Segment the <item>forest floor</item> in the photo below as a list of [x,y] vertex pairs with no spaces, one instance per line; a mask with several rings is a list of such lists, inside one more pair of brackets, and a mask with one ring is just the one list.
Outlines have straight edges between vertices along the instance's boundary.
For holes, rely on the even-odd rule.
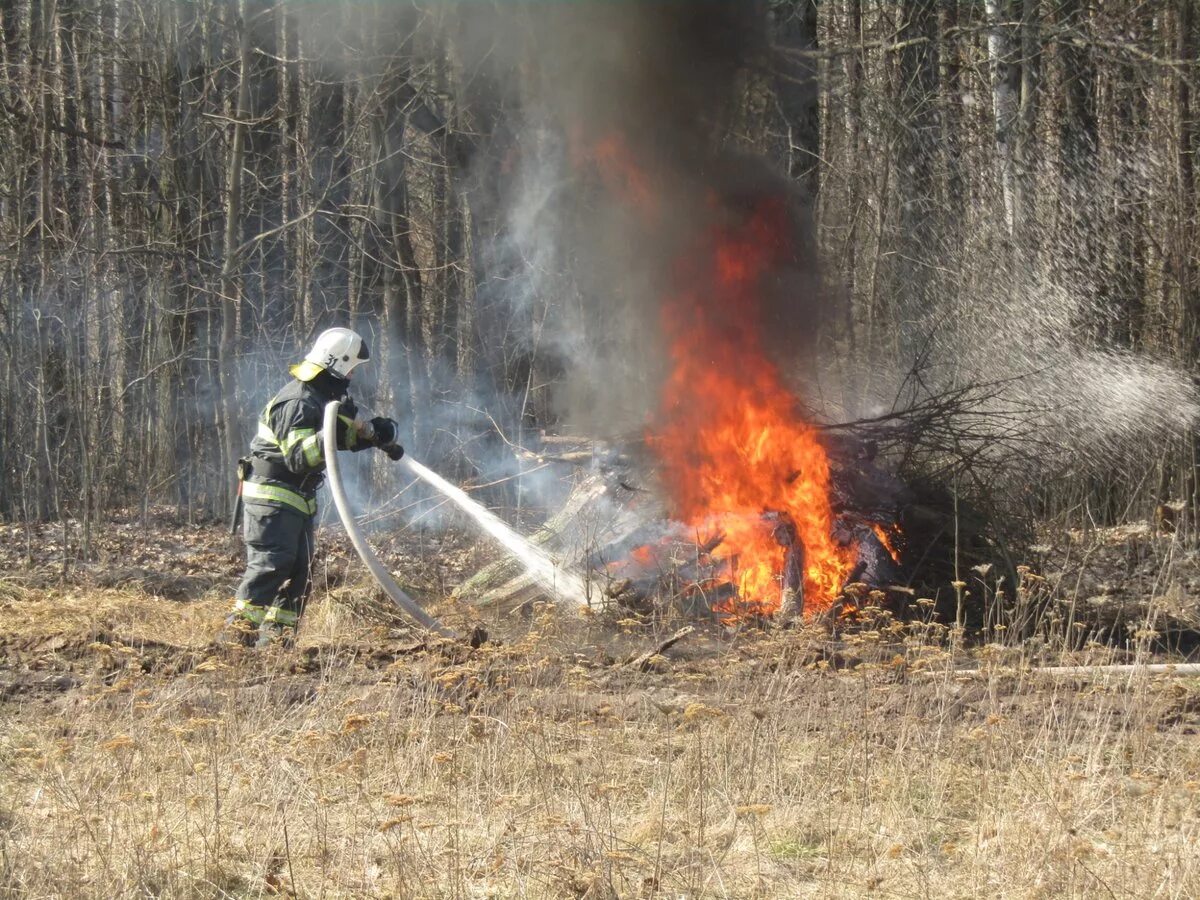
[[[213,644],[241,566],[241,549],[219,525],[179,526],[165,512],[98,530],[88,565],[70,564],[81,536],[68,528],[0,528],[0,896],[323,897],[826,897],[872,895],[900,897],[1200,897],[1200,679],[1106,674],[1070,679],[1037,673],[1032,664],[1148,658],[1158,617],[1193,616],[1200,564],[1170,536],[1109,530],[1047,542],[1040,560],[1064,622],[1081,608],[1124,608],[1131,637],[1121,646],[1005,637],[968,647],[941,626],[880,620],[854,633],[703,626],[672,648],[630,666],[682,623],[601,615],[576,618],[543,607],[484,623],[494,639],[480,648],[422,640],[384,607],[332,528],[318,562],[316,591],[297,648],[252,652]],[[374,539],[391,569],[451,624],[461,628],[475,617],[439,598],[486,557],[470,537],[406,533]]]

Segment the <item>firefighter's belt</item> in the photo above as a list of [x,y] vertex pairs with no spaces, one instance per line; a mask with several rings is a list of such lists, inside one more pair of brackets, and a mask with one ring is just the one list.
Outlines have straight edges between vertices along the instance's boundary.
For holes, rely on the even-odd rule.
[[252,481],[245,481],[242,487],[242,495],[246,502],[258,501],[282,504],[295,509],[308,516],[316,515],[317,507],[316,500],[286,486]]
[[253,456],[249,458],[252,475],[259,481],[280,482],[305,495],[311,495],[320,487],[324,479],[324,475],[320,473],[296,474],[289,469],[284,464],[257,456]]

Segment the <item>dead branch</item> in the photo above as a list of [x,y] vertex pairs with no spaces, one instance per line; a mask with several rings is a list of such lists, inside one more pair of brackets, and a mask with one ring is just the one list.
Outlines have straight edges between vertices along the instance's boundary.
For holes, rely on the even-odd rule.
[[688,625],[680,629],[668,638],[662,641],[652,649],[637,656],[625,664],[628,667],[635,668],[639,671],[647,671],[653,658],[661,655],[677,643],[691,634],[695,631],[695,626]]

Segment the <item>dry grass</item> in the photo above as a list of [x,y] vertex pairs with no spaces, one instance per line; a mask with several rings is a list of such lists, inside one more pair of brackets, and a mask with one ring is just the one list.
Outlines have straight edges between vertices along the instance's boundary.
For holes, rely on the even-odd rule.
[[612,625],[572,624],[549,612],[504,627],[506,642],[474,651],[446,644],[414,651],[411,637],[375,623],[359,607],[325,598],[313,612],[300,649],[262,654],[216,650],[207,643],[224,610],[217,598],[184,605],[129,590],[25,588],[10,582],[0,592],[0,697],[0,893],[16,896],[590,897],[1031,896],[1190,897],[1200,895],[1200,739],[1196,735],[1200,685],[1180,679],[1051,681],[1019,667],[1024,650],[990,648],[979,655],[990,674],[970,680],[937,673],[946,655],[921,629],[869,631],[836,648],[814,633],[696,635],[645,674],[617,663],[654,638]]

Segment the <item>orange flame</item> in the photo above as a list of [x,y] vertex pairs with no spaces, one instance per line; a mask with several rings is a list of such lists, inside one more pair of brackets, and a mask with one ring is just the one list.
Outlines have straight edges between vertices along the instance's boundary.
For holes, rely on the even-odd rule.
[[796,411],[797,401],[763,348],[759,334],[762,281],[788,252],[789,224],[783,203],[767,199],[741,224],[712,228],[688,261],[682,288],[663,305],[664,330],[671,340],[671,370],[661,399],[661,425],[651,427],[646,439],[660,461],[664,480],[678,514],[690,525],[707,533],[724,532],[725,538],[713,557],[728,559],[736,565],[739,610],[769,615],[779,608],[785,548],[779,545],[761,516],[767,511],[790,515],[805,553],[804,589],[807,610],[828,608],[852,566],[852,549],[838,546],[832,537],[833,516],[829,496],[830,471],[827,456],[814,428],[801,420]]
[[653,548],[648,545],[644,545],[633,549],[630,554],[631,558],[640,565],[646,567],[652,566],[657,564],[657,559],[655,554]]
[[895,563],[900,564],[901,560],[900,553],[892,536],[884,526],[877,523],[871,523],[871,528],[880,541],[884,548]]

